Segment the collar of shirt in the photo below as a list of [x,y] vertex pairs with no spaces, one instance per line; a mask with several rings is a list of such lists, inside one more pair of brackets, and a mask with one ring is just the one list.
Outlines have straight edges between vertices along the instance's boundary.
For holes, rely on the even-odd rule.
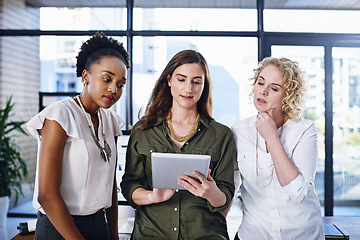
[[[209,123],[210,119],[207,118],[200,114],[199,121],[201,123],[207,128],[209,127]],[[166,122],[166,119],[162,118],[163,117],[158,117],[156,122],[157,123],[153,125],[156,126],[157,126],[161,124]]]

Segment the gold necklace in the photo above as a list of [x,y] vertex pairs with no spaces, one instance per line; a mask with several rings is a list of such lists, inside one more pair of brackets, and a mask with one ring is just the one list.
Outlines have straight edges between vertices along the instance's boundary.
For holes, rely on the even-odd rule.
[[[102,123],[102,134],[104,141],[104,147],[101,146],[99,141],[92,130],[91,125],[91,120],[89,120],[85,110],[79,97],[79,94],[76,98],[84,114],[93,139],[100,152],[100,155],[102,159],[106,162],[110,162],[111,153],[111,149],[109,145],[106,140],[104,132],[104,126]],[[100,109],[99,111],[99,121],[103,122],[102,121],[102,117]]]
[[[257,186],[261,187],[265,187],[269,186],[272,182],[273,180],[274,166],[273,162],[269,167],[263,168],[259,167],[258,156],[258,132],[256,132],[256,168],[257,182]],[[270,169],[271,167],[271,172],[269,176],[261,177],[259,175],[259,170],[266,170]],[[270,178],[269,183],[268,183],[265,185],[259,185],[259,179],[267,180],[265,179],[267,179]],[[279,138],[281,141],[282,131],[283,133],[283,128],[284,122],[280,130]]]
[[192,128],[188,134],[184,136],[180,136],[176,134],[172,125],[171,118],[171,114],[169,113],[166,119],[166,122],[168,126],[170,134],[171,137],[178,142],[184,142],[189,140],[195,133],[197,129],[199,121],[199,114],[198,114],[195,122]]

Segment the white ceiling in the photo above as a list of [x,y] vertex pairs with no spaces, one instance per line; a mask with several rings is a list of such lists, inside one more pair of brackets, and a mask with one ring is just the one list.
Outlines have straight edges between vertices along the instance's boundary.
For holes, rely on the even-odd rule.
[[[134,0],[134,7],[151,8],[252,8],[252,9],[256,8],[256,0]],[[265,0],[265,8],[274,9],[322,9],[345,10],[360,10],[360,1],[356,0]],[[49,0],[26,0],[27,4],[34,7],[126,7],[126,0]]]

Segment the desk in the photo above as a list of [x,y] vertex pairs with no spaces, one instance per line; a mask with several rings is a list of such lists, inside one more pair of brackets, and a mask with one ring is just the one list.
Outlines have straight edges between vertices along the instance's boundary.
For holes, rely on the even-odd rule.
[[11,239],[12,240],[34,240],[35,233],[27,235],[22,235],[18,234]]
[[360,240],[360,217],[323,217],[322,219],[322,223],[325,224],[335,224],[339,225],[349,234],[350,240]]

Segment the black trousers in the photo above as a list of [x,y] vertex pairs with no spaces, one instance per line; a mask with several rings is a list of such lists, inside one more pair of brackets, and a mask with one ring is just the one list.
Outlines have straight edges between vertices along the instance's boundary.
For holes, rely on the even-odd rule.
[[[105,217],[105,213],[103,210],[96,213],[90,215],[84,216],[72,216],[75,224],[78,229],[82,235],[86,240],[95,240],[102,239],[106,240],[110,238],[108,227]],[[35,233],[35,239],[41,240],[45,239],[54,240],[62,240],[64,239],[61,235],[56,229],[46,215],[43,214],[39,211],[37,214],[37,221]]]

